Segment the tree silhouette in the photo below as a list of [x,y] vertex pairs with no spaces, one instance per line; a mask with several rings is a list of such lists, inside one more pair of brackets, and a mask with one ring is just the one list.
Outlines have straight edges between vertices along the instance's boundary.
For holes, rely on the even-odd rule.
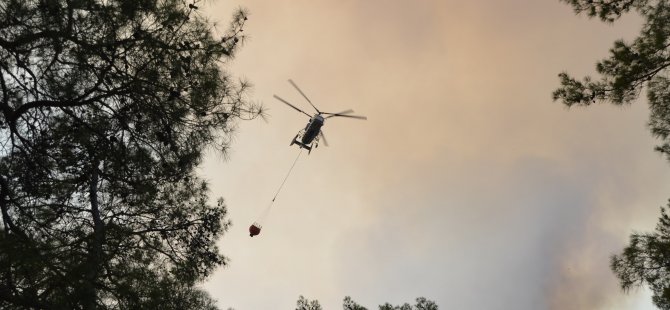
[[354,301],[352,300],[350,296],[346,296],[343,301],[343,309],[346,310],[367,310],[367,308],[361,306]]
[[[406,303],[401,306],[394,306],[388,303],[379,306],[379,310],[438,310],[437,304],[423,297],[416,298],[416,305],[411,305]],[[298,300],[296,310],[322,310],[321,306],[317,300],[310,300],[301,295]],[[366,310],[368,309],[356,303],[350,296],[346,296],[343,301],[343,310]]]
[[577,13],[585,12],[590,16],[596,16],[606,22],[614,22],[624,13],[634,10],[646,20],[639,35],[631,44],[618,39],[610,50],[610,56],[596,64],[596,70],[601,76],[599,81],[587,76],[581,82],[565,73],[559,74],[562,86],[553,93],[554,100],[560,100],[567,106],[579,105],[587,106],[598,101],[606,101],[617,105],[628,104],[638,98],[641,91],[646,85],[651,112],[649,125],[654,136],[663,140],[662,145],[656,148],[670,158],[670,121],[668,115],[670,96],[668,75],[670,63],[670,28],[666,25],[670,24],[670,3],[666,0],[620,0],[616,1],[594,0],[561,0],[571,4]]
[[667,214],[664,208],[661,208],[661,216],[657,225],[656,230],[652,233],[635,233],[630,236],[630,244],[622,251],[624,252],[611,258],[611,267],[620,280],[621,285],[624,290],[628,290],[633,287],[645,284],[649,286],[653,293],[652,299],[655,305],[662,309],[670,309],[670,218]]
[[[562,86],[553,93],[554,100],[560,100],[567,106],[579,105],[587,106],[598,101],[607,101],[616,105],[629,104],[638,98],[642,90],[646,88],[650,109],[649,127],[653,135],[661,140],[661,144],[655,148],[670,160],[670,59],[670,1],[664,0],[563,0],[571,5],[577,13],[585,13],[592,17],[597,17],[605,22],[615,22],[622,14],[634,11],[642,16],[644,23],[639,36],[630,43],[620,40],[615,42],[608,58],[597,63],[596,68],[601,77],[597,80],[586,76],[581,82],[564,73],[559,74]],[[616,255],[611,258],[611,268],[618,278],[623,289],[628,290],[635,286],[648,285],[654,294],[652,298],[654,303],[662,309],[670,309],[670,248],[669,237],[670,219],[662,208],[660,220],[655,233],[631,234],[630,243],[620,255]]]
[[206,294],[192,286],[226,261],[215,246],[215,241],[228,227],[225,204],[221,198],[215,206],[209,203],[207,184],[194,174],[208,146],[226,152],[237,119],[250,119],[262,114],[260,107],[246,99],[249,83],[231,78],[220,66],[231,59],[243,41],[243,28],[248,14],[238,10],[226,32],[218,36],[214,25],[199,13],[197,3],[178,0],[7,0],[0,3],[0,209],[0,308],[92,309],[97,308],[147,308],[154,300],[183,309],[188,307],[179,296],[194,295],[196,308],[213,303]]
[[318,300],[313,300],[311,301],[307,299],[304,296],[300,295],[298,301],[297,300],[296,310],[322,310],[322,308]]
[[379,306],[379,310],[438,310],[438,306],[434,302],[427,299],[423,297],[416,298],[416,304],[412,305],[405,303],[401,306],[393,306],[388,303]]

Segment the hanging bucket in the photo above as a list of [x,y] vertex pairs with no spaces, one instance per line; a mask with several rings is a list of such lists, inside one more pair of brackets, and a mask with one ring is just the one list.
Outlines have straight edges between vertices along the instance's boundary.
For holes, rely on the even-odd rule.
[[252,237],[256,235],[260,234],[261,228],[261,227],[259,224],[255,223],[253,223],[249,228],[250,237]]

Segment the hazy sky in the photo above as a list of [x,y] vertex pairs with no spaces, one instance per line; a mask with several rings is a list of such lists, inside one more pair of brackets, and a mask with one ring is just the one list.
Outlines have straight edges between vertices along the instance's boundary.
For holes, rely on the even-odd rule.
[[[623,248],[631,231],[652,231],[661,207],[669,197],[670,166],[653,148],[655,144],[646,127],[648,109],[644,97],[632,106],[616,107],[606,104],[569,109],[551,100],[551,93],[558,85],[557,73],[565,70],[579,77],[593,73],[595,61],[605,57],[614,40],[635,38],[641,21],[632,15],[612,25],[575,15],[569,6],[556,0],[391,1],[223,0],[206,5],[205,14],[226,26],[235,7],[246,7],[251,13],[245,32],[251,36],[229,70],[236,76],[246,77],[256,86],[252,97],[269,108],[270,119],[241,123],[228,161],[212,153],[201,171],[211,182],[212,195],[225,197],[234,226],[220,241],[221,250],[230,260],[230,266],[218,270],[205,285],[223,309],[293,309],[299,295],[319,300],[325,309],[339,309],[345,295],[372,309],[387,301],[397,305],[422,295],[437,302],[442,309],[650,309],[651,303],[645,290],[623,294],[608,266],[610,256]],[[274,93],[311,112],[308,103],[285,81],[291,77],[322,111],[337,112],[350,108],[370,119],[363,121],[341,118],[329,119],[323,129],[330,143],[301,158],[269,215],[259,237],[249,238],[247,228],[266,208],[299,150],[288,145],[308,118],[271,97]]]

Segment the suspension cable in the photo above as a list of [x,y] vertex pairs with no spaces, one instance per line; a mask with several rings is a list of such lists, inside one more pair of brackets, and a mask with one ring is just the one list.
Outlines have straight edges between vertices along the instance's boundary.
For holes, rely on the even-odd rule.
[[293,163],[282,182],[272,200],[272,202],[274,202],[284,185],[289,176],[290,175],[298,160],[303,151],[303,149],[301,148]]

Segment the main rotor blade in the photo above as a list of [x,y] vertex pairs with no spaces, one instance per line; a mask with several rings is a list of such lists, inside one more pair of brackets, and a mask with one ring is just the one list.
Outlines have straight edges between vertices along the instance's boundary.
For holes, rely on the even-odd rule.
[[323,131],[320,131],[319,134],[321,140],[323,141],[324,145],[328,147],[329,146],[326,139],[324,133],[323,135]]
[[367,120],[367,117],[365,116],[349,115],[341,115],[337,114],[339,115],[333,115],[331,116],[344,117],[352,118],[356,119]]
[[292,84],[292,85],[310,104],[319,114],[322,113],[318,110],[319,109],[315,107],[310,100],[301,90],[290,78],[288,81],[288,82]]
[[355,112],[351,109],[349,109],[344,111],[336,113],[323,112],[320,114],[328,115],[330,115],[324,118],[329,118],[335,116],[343,115]]
[[312,116],[308,114],[302,110],[291,104],[285,100],[276,95],[273,95],[275,98],[288,105],[298,111],[306,115],[311,118]]

